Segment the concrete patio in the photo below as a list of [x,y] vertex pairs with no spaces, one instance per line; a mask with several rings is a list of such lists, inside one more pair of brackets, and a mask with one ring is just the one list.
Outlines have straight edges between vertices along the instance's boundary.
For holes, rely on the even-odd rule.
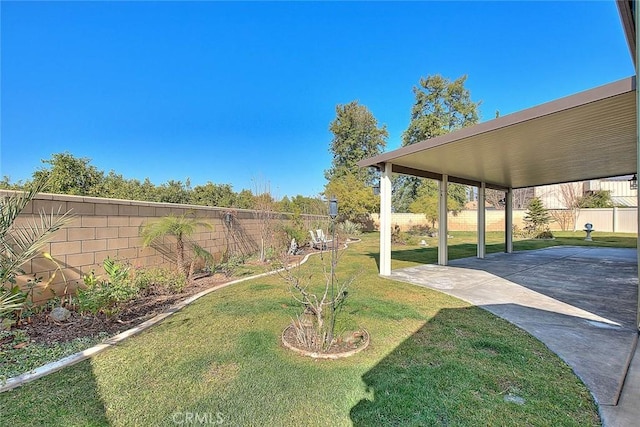
[[626,420],[640,419],[640,388],[637,382],[640,372],[640,361],[637,356],[629,369],[637,344],[636,310],[638,299],[637,249],[582,247],[552,247],[541,250],[490,254],[485,259],[469,258],[451,261],[449,266],[425,265],[391,271],[391,278],[438,290],[484,308],[522,328],[543,342],[566,362],[582,380],[592,393],[600,407],[605,425],[626,425]]

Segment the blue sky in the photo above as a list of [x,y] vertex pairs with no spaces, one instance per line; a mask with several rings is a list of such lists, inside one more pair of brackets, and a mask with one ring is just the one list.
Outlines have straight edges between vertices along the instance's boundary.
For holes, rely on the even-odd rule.
[[27,179],[54,153],[68,151],[78,157],[88,157],[96,167],[142,180],[147,177],[156,184],[190,178],[192,186],[211,182],[232,184],[236,191],[269,183],[274,196],[319,194],[325,185],[323,171],[331,166],[329,123],[335,118],[335,105],[357,100],[368,107],[390,134],[386,151],[399,147],[414,99],[412,88],[423,77],[436,73],[454,79],[466,73],[472,100],[481,101],[481,121],[491,120],[497,109],[503,115],[632,75],[633,67],[614,1],[584,2],[12,2],[0,2],[1,76],[0,173],[14,181]]

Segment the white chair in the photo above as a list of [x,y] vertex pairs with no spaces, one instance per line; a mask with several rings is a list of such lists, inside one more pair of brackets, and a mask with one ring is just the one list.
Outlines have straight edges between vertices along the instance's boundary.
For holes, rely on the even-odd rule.
[[326,247],[322,241],[316,237],[316,236],[313,230],[309,230],[309,232],[311,236],[311,244],[312,248],[319,249],[325,249]]
[[328,239],[324,233],[322,229],[317,229],[319,230],[316,230],[318,237],[318,239],[322,242],[325,249],[326,249],[328,243],[332,243],[333,241],[332,239]]

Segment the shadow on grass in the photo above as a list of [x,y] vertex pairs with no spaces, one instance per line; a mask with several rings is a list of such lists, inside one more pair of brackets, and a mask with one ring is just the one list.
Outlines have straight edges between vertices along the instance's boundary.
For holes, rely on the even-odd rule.
[[[543,344],[533,340],[523,331],[514,329],[512,325],[476,307],[442,310],[361,377],[373,399],[363,399],[350,409],[350,417],[354,426],[449,425],[501,425],[507,420],[514,425],[599,425],[597,410],[589,392],[568,367],[559,360],[550,359]],[[523,405],[504,401],[507,394],[513,394],[526,400]]]
[[106,426],[110,425],[92,368],[90,360],[86,360],[73,366],[54,373],[11,391],[0,393],[0,424],[13,427],[26,426]]

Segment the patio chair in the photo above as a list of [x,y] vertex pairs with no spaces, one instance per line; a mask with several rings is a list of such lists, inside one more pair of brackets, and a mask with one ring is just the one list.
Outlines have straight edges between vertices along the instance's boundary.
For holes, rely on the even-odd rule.
[[309,230],[309,232],[311,236],[311,244],[312,248],[317,249],[326,249],[326,244],[324,244],[321,240],[316,237],[316,235],[313,230]]
[[333,241],[332,239],[328,239],[324,233],[322,229],[317,229],[316,232],[319,240],[324,244],[324,248],[326,249],[328,243],[332,243]]

